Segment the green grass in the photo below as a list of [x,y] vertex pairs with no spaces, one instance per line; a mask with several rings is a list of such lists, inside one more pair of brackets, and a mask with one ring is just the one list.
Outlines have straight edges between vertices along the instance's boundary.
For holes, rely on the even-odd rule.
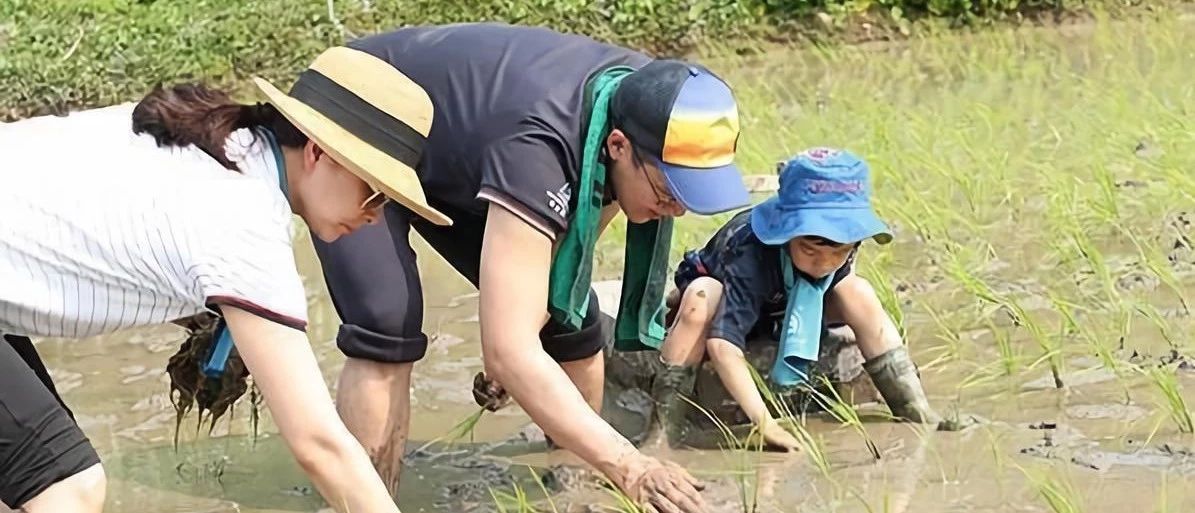
[[[915,26],[973,26],[1045,11],[1072,12],[1093,5],[1128,11],[1122,3],[1109,0],[1065,0],[1048,4],[1027,0],[938,0],[929,4],[911,0],[747,0],[739,1],[633,0],[590,2],[583,0],[479,0],[464,2],[437,0],[110,0],[1,0],[0,15],[0,121],[74,108],[103,106],[138,98],[158,82],[196,78],[241,87],[253,73],[288,83],[321,49],[362,35],[408,25],[488,20],[549,27],[665,54],[676,54],[708,44],[750,50],[755,38],[794,39],[846,37],[867,38],[858,28],[863,22],[906,30]],[[815,22],[818,13],[835,21],[830,27]]]

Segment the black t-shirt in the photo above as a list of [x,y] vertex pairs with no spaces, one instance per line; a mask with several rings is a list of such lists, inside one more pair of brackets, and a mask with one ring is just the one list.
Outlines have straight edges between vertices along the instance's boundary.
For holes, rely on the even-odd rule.
[[[712,321],[708,336],[726,340],[745,349],[747,337],[761,327],[771,330],[773,323],[780,320],[787,306],[787,292],[785,288],[781,260],[786,251],[785,246],[768,246],[758,239],[750,227],[750,208],[738,214],[716,232],[706,245],[694,253],[703,268],[697,269],[690,255],[678,268],[676,278],[678,288],[682,289],[697,276],[706,275],[716,279],[723,284],[723,295],[718,309]],[[845,264],[835,272],[830,286],[831,290],[851,272],[857,249],[851,252]]]
[[651,61],[646,55],[581,36],[563,34],[541,28],[489,23],[404,28],[360,39],[348,45],[389,62],[426,90],[435,108],[431,131],[417,172],[432,206],[445,205],[484,217],[488,201],[501,204],[553,238],[567,229],[571,199],[578,180],[582,143],[583,96],[585,83],[596,71],[619,64],[638,68]]

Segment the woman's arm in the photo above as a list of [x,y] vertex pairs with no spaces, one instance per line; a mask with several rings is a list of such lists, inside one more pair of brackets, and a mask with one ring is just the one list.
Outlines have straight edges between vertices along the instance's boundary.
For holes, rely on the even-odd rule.
[[341,513],[399,513],[364,449],[345,427],[337,413],[307,338],[303,332],[275,323],[236,307],[222,305],[221,310],[231,331],[238,351],[264,396],[265,402],[284,439],[300,465],[331,507]]

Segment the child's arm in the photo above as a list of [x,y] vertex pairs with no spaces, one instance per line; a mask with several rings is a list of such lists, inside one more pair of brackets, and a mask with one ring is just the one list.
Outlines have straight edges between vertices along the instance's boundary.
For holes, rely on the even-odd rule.
[[743,351],[752,328],[758,323],[766,299],[779,288],[775,274],[767,271],[775,265],[775,254],[755,244],[747,244],[727,252],[728,258],[722,262],[722,297],[717,311],[710,322],[706,337],[706,351],[723,384],[759,429],[768,444],[790,450],[797,449],[797,441],[772,418],[756,386]]
[[747,415],[754,423],[760,424],[765,420],[771,420],[770,415],[752,377],[743,352],[739,347],[726,340],[718,338],[709,338],[707,342],[707,353],[722,383]]
[[796,439],[779,425],[772,418],[750,372],[749,364],[740,348],[727,340],[719,338],[709,338],[707,342],[707,353],[722,383],[747,415],[758,428],[766,443],[791,451],[799,450],[799,445]]

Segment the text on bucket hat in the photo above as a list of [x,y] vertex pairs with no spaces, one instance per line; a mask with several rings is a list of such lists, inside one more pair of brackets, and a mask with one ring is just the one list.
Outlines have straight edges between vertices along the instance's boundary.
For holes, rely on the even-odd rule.
[[378,190],[419,215],[438,225],[450,225],[452,220],[429,205],[415,169],[419,162],[433,120],[433,105],[425,90],[390,64],[365,52],[338,46],[325,50],[301,73],[287,95],[263,79],[255,77],[254,82],[281,113],[339,163]]
[[871,202],[871,183],[867,164],[849,152],[830,148],[812,148],[801,153],[781,165],[779,181],[780,185],[777,195],[751,209],[751,226],[757,237],[767,245],[781,245],[798,236],[819,236],[838,243],[849,244],[872,238],[884,245],[893,239],[887,226],[874,212]]

